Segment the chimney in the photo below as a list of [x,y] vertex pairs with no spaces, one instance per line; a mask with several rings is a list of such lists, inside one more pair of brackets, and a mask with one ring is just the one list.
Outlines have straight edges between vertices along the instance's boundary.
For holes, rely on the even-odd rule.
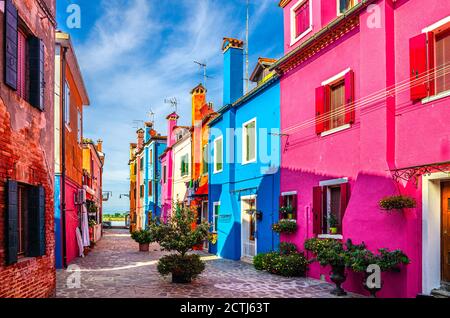
[[102,145],[103,141],[102,139],[98,139],[97,142],[96,148],[98,152],[103,152],[102,149]]
[[153,128],[153,123],[151,122],[145,122],[145,142],[148,142],[153,136],[153,132],[152,134]]
[[200,84],[194,88],[191,92],[192,98],[192,126],[194,126],[200,122],[201,122],[202,118],[201,109],[206,102],[206,93],[207,91],[202,84]]
[[175,137],[173,134],[173,131],[174,129],[177,125],[177,121],[179,118],[179,117],[174,111],[173,113],[167,116],[166,118],[168,121],[167,147],[170,147],[176,142]]
[[144,144],[144,135],[145,133],[143,129],[141,128],[136,132],[137,134],[137,151],[139,151],[143,148]]
[[234,103],[238,99],[243,96],[243,51],[244,41],[231,38],[224,38],[222,47],[224,62],[224,69],[223,78],[224,82],[223,93],[223,104],[226,105]]

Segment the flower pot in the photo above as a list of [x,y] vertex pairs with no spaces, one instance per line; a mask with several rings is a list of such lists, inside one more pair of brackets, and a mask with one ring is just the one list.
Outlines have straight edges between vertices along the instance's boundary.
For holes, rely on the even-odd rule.
[[363,280],[363,286],[365,290],[367,290],[372,298],[376,298],[376,293],[380,291],[381,290],[383,286],[383,282],[381,280],[381,286],[379,287],[371,287],[367,286],[367,280],[371,273],[368,273],[366,271]]
[[347,295],[347,294],[341,286],[346,280],[345,267],[346,266],[332,266],[332,270],[330,274],[330,278],[332,282],[336,285],[335,289],[331,291],[331,294],[338,296],[343,296]]
[[186,275],[180,274],[177,273],[177,274],[172,273],[172,283],[179,284],[187,284],[192,282],[192,279],[190,277],[186,277]]
[[143,243],[145,244],[139,244],[139,251],[142,252],[149,252],[149,245],[151,244],[147,243]]
[[288,219],[293,219],[293,214],[292,213],[288,213],[287,216]]
[[337,234],[337,228],[333,227],[330,227],[329,231],[331,235],[332,233],[333,235]]

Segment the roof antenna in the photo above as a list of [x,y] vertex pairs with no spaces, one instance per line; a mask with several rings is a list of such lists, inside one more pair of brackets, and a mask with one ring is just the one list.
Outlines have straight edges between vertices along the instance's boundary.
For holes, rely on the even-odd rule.
[[197,61],[194,61],[194,63],[198,64],[201,69],[202,67],[203,71],[203,84],[206,89],[206,87],[208,78],[212,78],[211,76],[207,75],[207,65],[206,63],[202,63]]
[[246,34],[245,53],[245,59],[246,57],[245,64],[245,90],[246,94],[249,90],[249,9],[250,5],[249,4],[249,0],[247,0],[246,17]]
[[[142,127],[143,123],[144,125],[144,121],[142,120],[133,120],[133,127],[137,130]],[[141,123],[142,125],[140,125]]]
[[150,109],[149,115],[151,123],[154,125],[155,121],[155,114],[151,108]]
[[176,98],[177,97],[174,97],[170,98],[166,98],[164,101],[165,104],[168,104],[175,109],[175,113],[177,113],[177,110],[178,102]]

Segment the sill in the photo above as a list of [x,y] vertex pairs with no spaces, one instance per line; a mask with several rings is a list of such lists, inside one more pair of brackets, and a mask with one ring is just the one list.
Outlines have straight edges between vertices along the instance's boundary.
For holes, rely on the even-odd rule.
[[421,102],[424,104],[435,101],[440,99],[445,98],[450,96],[450,90],[448,90],[443,92],[442,92],[438,94],[424,98]]
[[318,238],[325,239],[332,239],[341,240],[343,239],[343,235],[337,234],[320,234],[319,233]]
[[297,220],[296,219],[292,219],[280,218],[280,222],[282,220],[289,221],[295,223],[297,223]]
[[255,159],[248,161],[244,161],[243,160],[242,165],[252,164],[250,163],[255,163],[256,161],[256,157]]
[[323,137],[339,132],[350,128],[352,126],[349,124],[345,124],[345,125],[329,130],[321,133],[321,137]]
[[223,172],[223,168],[222,170],[214,171],[214,174],[218,174]]
[[293,46],[303,38],[311,32],[312,32],[313,28],[313,27],[311,24],[310,27],[297,37],[295,38],[291,38],[291,42],[290,44],[291,48]]

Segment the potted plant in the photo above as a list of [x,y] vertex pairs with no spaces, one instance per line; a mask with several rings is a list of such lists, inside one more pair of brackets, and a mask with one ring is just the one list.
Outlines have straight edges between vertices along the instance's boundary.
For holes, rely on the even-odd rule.
[[398,196],[390,196],[386,197],[379,201],[379,206],[382,210],[387,211],[403,211],[403,209],[414,208],[415,208],[417,203],[416,203],[415,199],[412,198],[407,196],[400,195]]
[[346,278],[345,270],[349,260],[349,256],[343,245],[340,241],[329,239],[331,240],[321,240],[316,238],[305,241],[305,249],[306,249],[312,252],[316,255],[316,259],[320,264],[322,266],[331,266],[330,279],[336,285],[335,289],[330,293],[337,296],[345,296],[347,294],[341,286],[345,282]]
[[193,250],[194,247],[204,242],[211,235],[209,232],[210,224],[205,222],[201,223],[194,227],[192,225],[197,219],[194,211],[180,206],[173,211],[172,216],[167,222],[153,226],[156,230],[155,234],[156,240],[165,251],[176,251],[177,253],[163,257],[159,260],[157,268],[159,272],[162,276],[166,276],[172,273],[172,283],[189,283],[200,274],[204,271],[205,265],[198,255],[188,255],[188,252]]
[[337,234],[337,231],[338,221],[335,215],[334,214],[330,214],[328,218],[329,230],[330,234]]
[[138,243],[139,243],[139,251],[142,252],[148,252],[150,243],[154,242],[154,237],[151,232],[152,231],[145,229],[147,230],[141,230],[132,232],[131,237],[132,239]]
[[272,225],[272,230],[277,233],[291,234],[296,232],[297,230],[297,223],[287,219],[282,219],[284,220],[280,220],[279,222]]

